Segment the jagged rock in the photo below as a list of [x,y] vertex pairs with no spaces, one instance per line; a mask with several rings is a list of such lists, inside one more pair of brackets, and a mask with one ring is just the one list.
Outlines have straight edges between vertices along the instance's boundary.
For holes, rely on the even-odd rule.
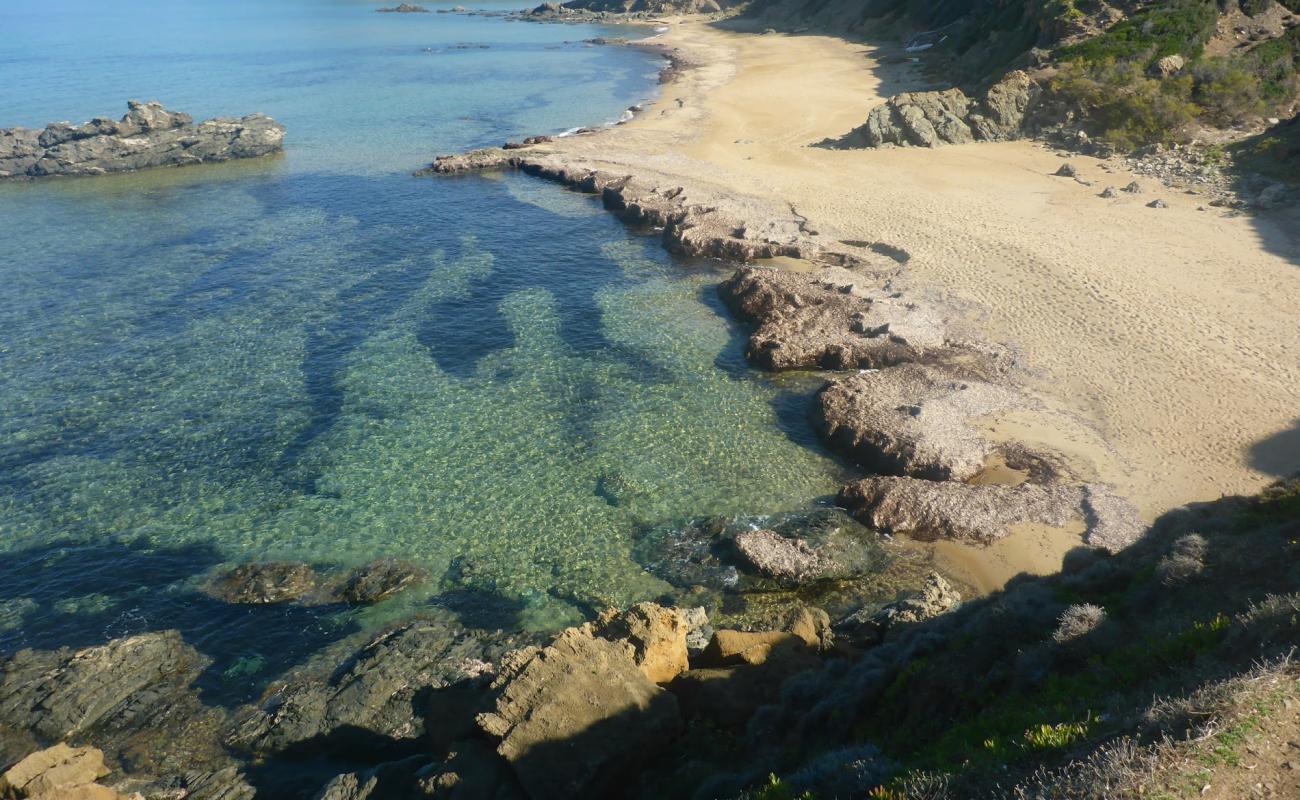
[[850,632],[858,638],[876,640],[882,638],[895,625],[922,622],[954,609],[961,603],[962,597],[938,572],[930,572],[919,592],[900,599],[876,610],[864,609],[854,613],[837,624],[837,629]]
[[195,124],[189,115],[165,110],[159,103],[128,102],[129,111],[118,123],[101,117],[79,126],[54,122],[40,132],[18,128],[0,130],[0,178],[32,178],[59,175],[89,175],[262,156],[282,149],[285,128],[265,115],[255,114],[240,118],[218,118]]
[[[177,719],[197,712],[198,700],[188,686],[210,662],[182,640],[178,631],[162,631],[117,639],[106,644],[81,650],[66,648],[52,651],[22,650],[0,661],[0,728],[14,738],[0,735],[0,763],[15,761],[36,746],[72,739],[90,739],[122,746],[136,734],[165,736]],[[7,749],[22,746],[20,753]]]
[[385,7],[376,9],[377,12],[384,13],[429,13],[428,9],[422,6],[411,4],[403,3],[394,7]]
[[663,607],[653,603],[642,602],[623,612],[609,610],[601,614],[593,624],[593,632],[600,637],[615,641],[625,641],[633,647],[633,659],[648,679],[657,684],[667,684],[688,668],[687,634],[689,627],[684,614],[677,609]]
[[314,569],[307,564],[282,562],[265,562],[240,565],[217,576],[204,588],[207,594],[229,603],[248,604],[274,604],[297,600],[315,591],[318,579]]
[[1133,541],[1143,529],[1135,506],[1098,485],[974,485],[952,482],[936,482],[903,477],[874,477],[849,484],[839,491],[839,502],[872,527],[888,532],[904,532],[921,541],[944,539],[987,544],[1008,535],[1012,526],[1026,522],[1059,527],[1077,519],[1086,522],[1085,543],[1115,552]]
[[1161,209],[1168,208],[1168,204],[1164,200],[1160,199],[1156,199],[1147,204],[1147,208]]
[[479,727],[498,742],[497,752],[509,762],[521,785],[533,800],[607,795],[624,775],[666,745],[679,732],[681,721],[675,698],[649,680],[634,661],[632,646],[593,636],[589,630],[570,628],[555,637],[548,646],[525,648],[507,655],[493,687],[498,693],[494,711],[479,716]]
[[723,299],[737,316],[758,326],[750,337],[747,355],[756,365],[773,370],[818,368],[833,369],[881,368],[904,362],[971,356],[964,346],[947,341],[943,322],[932,310],[916,305],[898,294],[863,285],[862,278],[846,270],[832,267],[813,274],[744,266],[718,288]]
[[1140,184],[1135,180],[1126,185],[1122,190],[1123,191],[1130,194],[1140,194],[1144,192]]
[[395,559],[379,559],[355,569],[348,575],[340,592],[342,599],[355,604],[369,604],[376,603],[391,596],[408,587],[427,579],[427,572],[418,566]]
[[970,425],[973,419],[1030,406],[1030,401],[1018,392],[981,381],[963,379],[948,369],[920,364],[908,364],[836,378],[821,389],[816,399],[814,422],[822,436],[836,449],[847,454],[874,472],[915,476],[935,480],[967,480],[982,471],[989,456],[999,449]]
[[1018,138],[1025,133],[1026,123],[1041,95],[1041,87],[1024,72],[1015,71],[989,89],[984,98],[977,100],[968,97],[959,89],[954,88],[940,91],[910,92],[897,95],[871,110],[865,124],[831,145],[842,147],[918,146],[927,147],[983,141],[994,141]]
[[61,742],[51,747],[31,753],[0,775],[0,798],[26,798],[42,796],[50,797],[94,782],[111,771],[104,765],[103,752],[91,747],[71,747]]
[[1077,177],[1077,171],[1073,164],[1069,162],[1064,162],[1053,174],[1054,176],[1061,177],[1068,177],[1073,178]]
[[1113,186],[1108,186],[1101,192],[1099,196],[1104,199],[1113,199],[1118,197],[1118,193]]
[[[330,747],[351,752],[369,747],[396,750],[416,746],[427,734],[426,712],[430,694],[454,685],[471,684],[492,675],[494,662],[517,641],[504,635],[466,629],[451,623],[432,620],[418,620],[379,634],[329,674],[299,673],[271,686],[259,705],[240,710],[225,737],[230,746],[257,753],[274,753],[316,739],[321,750]],[[445,718],[438,723],[451,726]]]

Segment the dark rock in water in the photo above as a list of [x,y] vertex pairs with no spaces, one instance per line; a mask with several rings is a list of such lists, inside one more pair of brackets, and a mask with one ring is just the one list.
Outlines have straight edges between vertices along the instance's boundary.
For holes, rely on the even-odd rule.
[[427,8],[419,5],[403,3],[394,7],[386,7],[375,9],[380,13],[429,13]]
[[31,178],[58,175],[89,175],[262,156],[283,149],[284,127],[265,115],[255,114],[239,118],[218,118],[195,124],[189,115],[165,110],[158,102],[128,102],[129,112],[119,121],[98,118],[79,126],[54,122],[40,132],[20,128],[0,129],[0,178]]
[[151,749],[158,760],[166,760],[169,747],[185,749],[193,759],[207,748],[200,734],[211,722],[212,711],[203,708],[189,685],[210,662],[185,643],[177,631],[165,631],[122,638],[78,651],[67,648],[51,651],[23,650],[0,661],[0,763],[12,763],[38,747],[68,740],[92,740],[108,751]]
[[281,562],[267,562],[241,565],[219,575],[204,588],[206,593],[225,602],[243,604],[271,604],[288,602],[299,599],[315,591],[318,580],[316,572],[307,564]]
[[427,579],[428,575],[426,571],[419,567],[409,563],[393,559],[380,559],[350,571],[339,593],[345,601],[355,604],[369,604],[376,603]]
[[[296,673],[271,687],[258,706],[244,708],[236,715],[225,741],[238,749],[260,753],[281,752],[312,743],[314,748],[344,752],[373,751],[386,755],[418,747],[430,733],[427,726],[438,692],[459,684],[473,684],[494,675],[494,662],[518,641],[502,634],[471,630],[443,621],[418,620],[377,636],[328,674],[310,672]],[[454,722],[446,715],[436,721],[446,731]]]
[[675,697],[650,681],[634,661],[632,646],[595,636],[585,627],[564,630],[544,648],[532,647],[513,652],[502,662],[500,675],[492,685],[497,694],[494,711],[480,715],[478,723],[482,731],[498,742],[497,751],[508,763],[529,797],[535,800],[565,800],[576,797],[615,796],[620,781],[676,738],[682,722]]

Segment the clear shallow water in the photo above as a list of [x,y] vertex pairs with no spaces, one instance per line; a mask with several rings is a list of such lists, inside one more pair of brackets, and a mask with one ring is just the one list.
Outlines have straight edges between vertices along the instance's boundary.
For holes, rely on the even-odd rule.
[[[0,648],[92,643],[123,633],[174,626],[217,661],[216,674],[239,684],[303,656],[322,641],[440,605],[483,623],[545,629],[571,622],[593,607],[654,597],[668,588],[632,557],[638,534],[704,514],[762,514],[806,508],[835,489],[839,468],[818,448],[805,420],[808,384],[746,370],[741,335],[714,297],[720,266],[671,259],[652,238],[628,232],[589,198],[519,176],[432,180],[408,175],[434,153],[605,120],[653,92],[654,59],[632,50],[565,45],[609,31],[449,15],[377,15],[367,3],[169,2],[160,25],[145,33],[154,3],[122,8],[20,1],[0,9],[0,68],[9,89],[0,98],[0,119],[8,123],[117,114],[126,97],[155,97],[199,117],[263,110],[288,125],[288,153],[276,160],[0,187],[0,546]],[[428,584],[371,609],[224,606],[194,589],[219,564],[274,558],[346,566],[381,556],[414,560],[434,576]],[[486,50],[447,50],[462,40],[489,43]]]

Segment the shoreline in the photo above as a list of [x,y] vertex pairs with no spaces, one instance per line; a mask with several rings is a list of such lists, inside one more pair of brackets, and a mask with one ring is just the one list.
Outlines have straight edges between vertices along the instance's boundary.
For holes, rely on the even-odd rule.
[[[1072,464],[1075,478],[1105,483],[1134,501],[1146,522],[1176,507],[1258,489],[1300,463],[1252,464],[1250,451],[1286,434],[1295,417],[1286,400],[1300,390],[1300,374],[1285,365],[1300,337],[1285,325],[1285,298],[1300,298],[1300,282],[1286,260],[1300,261],[1300,242],[1277,236],[1277,222],[1207,211],[1208,197],[1183,195],[1123,168],[1123,160],[1070,155],[1086,179],[1068,183],[1052,175],[1063,154],[1035,141],[949,146],[940,149],[824,150],[809,145],[852,129],[887,95],[924,81],[908,64],[891,63],[880,47],[828,37],[741,34],[700,18],[662,18],[650,22],[670,28],[652,44],[682,66],[661,97],[626,123],[517,150],[488,149],[439,161],[425,173],[511,168],[601,197],[606,208],[629,223],[661,229],[664,245],[674,252],[803,270],[842,266],[882,284],[903,288],[942,315],[951,329],[1009,352],[1013,365],[1007,381],[1051,409],[1051,414],[1011,414],[977,421],[988,439],[1047,447]],[[987,593],[1020,571],[1055,572],[1078,535],[1069,528],[1018,532],[988,549],[951,541],[936,550],[953,573]],[[1211,312],[1234,311],[1216,302],[1229,273],[1215,274],[1214,255],[1249,264],[1251,284],[1230,292],[1248,306],[1207,323],[1149,286],[1135,283],[1118,256],[1111,264],[1088,250],[1092,236],[1131,259],[1125,234],[1137,238],[1145,272],[1174,293],[1187,293]],[[1104,182],[1122,185],[1135,179],[1148,190],[1126,204],[1095,199]],[[1213,362],[1219,347],[1253,349],[1274,368]],[[1269,391],[1225,396],[1224,371],[1238,384],[1263,383]],[[1252,224],[1274,229],[1241,258]],[[1264,348],[1233,341],[1235,331],[1248,339],[1262,327]],[[831,70],[838,76],[814,86],[806,78]],[[1081,253],[1078,261],[1051,250],[1064,244]],[[1130,327],[1141,319],[1151,341],[1141,341]],[[1000,230],[997,223],[1027,219],[1034,225]],[[1180,342],[1162,323],[1199,337]],[[1206,328],[1234,326],[1246,322],[1205,341]],[[1167,209],[1143,208],[1152,196],[1166,200]],[[1191,223],[1202,249],[1184,242]],[[895,203],[889,189],[911,182]],[[1197,267],[1193,282],[1185,279],[1189,260]],[[1085,334],[1075,349],[1067,341],[1079,331]],[[765,142],[749,137],[755,130],[769,133]],[[1062,282],[1044,281],[1039,266]],[[932,228],[955,234],[945,242]],[[997,214],[999,201],[1015,205]]]

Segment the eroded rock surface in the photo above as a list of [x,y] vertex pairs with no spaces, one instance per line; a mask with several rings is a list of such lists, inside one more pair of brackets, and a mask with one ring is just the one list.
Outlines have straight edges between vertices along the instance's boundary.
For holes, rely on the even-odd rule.
[[932,572],[927,577],[920,590],[875,610],[864,609],[837,623],[836,630],[847,631],[860,638],[879,640],[894,626],[926,621],[958,607],[962,600],[960,593],[955,589],[938,572]]
[[313,741],[321,749],[400,751],[419,743],[425,735],[431,693],[459,684],[480,681],[493,675],[493,663],[517,641],[503,635],[465,629],[446,621],[418,620],[378,635],[330,674],[300,673],[271,686],[259,705],[245,708],[237,715],[225,740],[238,749],[260,753],[278,752]]
[[[104,645],[77,650],[66,648],[51,651],[23,650],[0,661],[0,764],[15,761],[37,747],[64,741],[91,740],[126,748],[135,736],[157,735],[161,744],[169,731],[177,734],[190,718],[202,715],[201,706],[188,686],[210,662],[182,640],[177,631],[162,631],[117,639]],[[186,744],[197,752],[201,745],[197,741]]]
[[770,370],[821,368],[838,370],[888,367],[903,362],[970,359],[976,353],[965,345],[948,341],[944,321],[931,309],[911,302],[900,294],[877,288],[850,271],[833,267],[816,273],[802,273],[759,267],[743,267],[719,287],[720,295],[736,315],[758,326],[750,337],[747,355],[755,364]]
[[0,178],[33,178],[60,175],[90,175],[263,156],[281,150],[286,129],[266,115],[255,114],[239,118],[218,118],[195,124],[189,115],[168,111],[158,103],[128,102],[128,112],[119,122],[100,117],[79,126],[54,122],[41,131],[18,128],[0,129]]
[[967,379],[950,370],[929,365],[907,364],[886,369],[839,377],[831,381],[818,393],[814,418],[819,431],[829,444],[875,472],[940,480],[967,480],[981,471],[997,447],[969,424],[975,418],[1030,406],[1030,401],[1017,391],[978,380]]
[[688,669],[688,654],[687,637],[692,628],[685,613],[677,609],[664,607],[644,601],[623,612],[610,610],[601,614],[593,624],[593,632],[602,638],[625,641],[633,647],[633,659],[648,679],[657,684],[666,684]]
[[1042,94],[1041,87],[1025,73],[1016,71],[989,89],[983,99],[972,99],[956,88],[941,91],[911,92],[896,95],[872,110],[864,124],[833,144],[842,147],[919,146],[924,147],[1019,138],[1025,134],[1026,124]]
[[903,477],[874,477],[848,484],[839,493],[839,501],[867,524],[882,531],[907,533],[920,541],[943,539],[988,544],[1009,534],[1012,527],[1027,522],[1059,528],[1079,519],[1086,523],[1085,543],[1112,551],[1120,549],[1136,539],[1143,527],[1135,506],[1098,485],[973,485],[949,481],[939,482]]
[[103,752],[91,747],[70,747],[62,742],[53,746],[30,754],[0,775],[0,797],[8,799],[12,798],[57,797],[94,782],[111,771],[104,764]]
[[355,604],[370,604],[379,602],[407,588],[418,584],[427,579],[427,572],[418,566],[395,559],[380,559],[353,569],[345,578],[337,594],[345,601]]
[[318,576],[312,567],[305,564],[289,562],[260,562],[240,565],[219,574],[204,587],[204,591],[211,596],[229,603],[258,605],[285,603],[303,598],[316,590],[318,583]]
[[646,759],[667,745],[678,732],[681,722],[676,699],[649,679],[634,660],[632,645],[595,636],[586,626],[562,631],[548,646],[524,648],[506,656],[493,687],[498,693],[493,711],[478,716],[481,730],[498,742],[497,751],[508,762],[522,786],[533,800],[609,795],[619,779]]

